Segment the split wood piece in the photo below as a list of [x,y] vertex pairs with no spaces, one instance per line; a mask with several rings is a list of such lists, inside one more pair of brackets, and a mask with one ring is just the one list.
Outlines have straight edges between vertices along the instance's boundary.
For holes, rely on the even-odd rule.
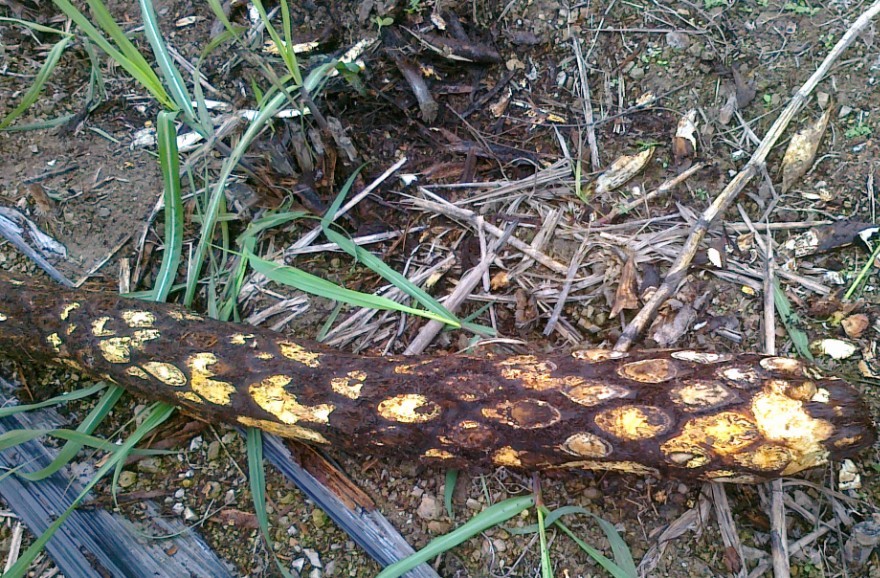
[[[382,566],[388,566],[414,553],[413,549],[386,518],[380,513],[371,499],[358,488],[347,477],[310,447],[289,440],[288,445],[277,437],[269,435],[264,437],[264,457],[285,476],[291,480],[370,556]],[[407,573],[406,578],[439,578],[437,573],[428,565],[423,563]]]
[[[65,576],[107,576],[133,578],[151,578],[157,576],[189,576],[195,578],[223,578],[232,576],[225,564],[208,547],[194,529],[188,527],[180,520],[163,516],[158,506],[151,501],[142,501],[144,518],[139,520],[140,530],[122,516],[100,508],[76,509],[48,542],[45,549]],[[81,483],[57,472],[38,483],[31,483],[15,475],[4,476],[0,482],[0,495],[33,533],[41,535],[59,514],[65,510],[82,490]],[[38,440],[32,440],[0,452],[0,467],[6,473],[22,467],[24,472],[34,472],[50,464],[56,455]],[[49,431],[63,426],[64,421],[53,409],[22,413],[0,419],[0,434],[31,429]],[[175,537],[169,540],[144,540],[144,528],[148,534]],[[6,407],[10,401],[4,397],[0,401]]]
[[119,384],[146,398],[174,403],[206,419],[256,427],[281,436],[365,454],[411,455],[432,466],[488,470],[501,465],[528,470],[578,471],[596,469],[717,481],[752,482],[794,474],[804,469],[852,456],[872,443],[875,435],[867,406],[854,388],[841,380],[823,376],[816,367],[794,359],[745,354],[713,354],[690,351],[630,352],[588,350],[566,354],[477,357],[463,356],[365,357],[336,352],[309,341],[295,341],[269,330],[206,319],[174,306],[128,300],[115,295],[70,291],[9,277],[0,274],[0,352],[32,362],[61,363]]

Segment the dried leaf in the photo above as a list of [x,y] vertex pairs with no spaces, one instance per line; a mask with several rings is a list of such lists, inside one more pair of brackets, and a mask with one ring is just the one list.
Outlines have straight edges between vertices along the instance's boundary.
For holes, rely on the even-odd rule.
[[697,312],[695,308],[689,304],[683,304],[677,311],[669,310],[664,314],[659,315],[657,319],[651,328],[651,337],[657,344],[661,348],[670,347],[679,341],[684,335],[697,318]]
[[839,473],[838,474],[838,490],[850,490],[859,489],[862,487],[860,475],[856,466],[850,459],[845,459],[841,464]]
[[536,298],[532,295],[529,295],[525,290],[520,288],[515,293],[515,300],[516,304],[515,315],[515,326],[519,329],[527,328],[537,320],[539,312],[538,311]]
[[676,132],[672,141],[672,152],[675,165],[680,165],[687,160],[693,157],[697,147],[697,142],[695,137],[696,129],[696,119],[697,113],[695,109],[690,109],[679,121]]
[[510,281],[508,273],[505,271],[500,271],[493,276],[490,281],[490,287],[493,291],[496,290],[505,288],[509,285]]
[[862,238],[866,235],[870,236],[878,230],[877,224],[845,219],[830,224],[817,226],[803,233],[791,237],[783,244],[781,250],[784,255],[791,255],[798,257],[829,251],[852,244],[858,238]]
[[652,156],[654,151],[654,147],[650,147],[641,152],[634,155],[628,155],[622,156],[615,160],[611,165],[603,174],[599,176],[596,182],[596,193],[601,194],[612,191],[625,184],[645,168]]
[[731,121],[737,109],[737,98],[735,94],[730,94],[726,103],[721,108],[718,115],[719,123],[723,126],[727,126]]
[[810,350],[815,354],[819,354],[826,355],[836,360],[846,359],[852,356],[858,351],[858,347],[851,342],[845,340],[829,338],[815,341],[810,344]]
[[617,288],[614,301],[610,315],[612,318],[617,316],[623,309],[636,309],[639,305],[637,290],[637,282],[636,267],[634,258],[630,255],[622,271],[620,281]]
[[745,253],[749,251],[754,248],[755,242],[755,234],[751,232],[745,233],[738,236],[736,241],[738,249],[742,252]]
[[840,322],[847,336],[854,339],[860,337],[870,324],[870,322],[866,314],[856,314],[845,318]]
[[783,158],[781,171],[783,179],[782,190],[783,194],[811,168],[821,140],[826,131],[832,109],[830,106],[817,122],[794,135],[791,140]]

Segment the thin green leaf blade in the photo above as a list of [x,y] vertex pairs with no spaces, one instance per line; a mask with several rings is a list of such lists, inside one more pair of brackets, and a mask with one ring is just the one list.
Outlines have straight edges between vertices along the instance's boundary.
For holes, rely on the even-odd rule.
[[251,253],[246,253],[251,267],[273,281],[296,288],[302,291],[330,299],[347,303],[354,306],[385,310],[394,310],[443,322],[447,320],[432,312],[409,307],[392,300],[379,296],[358,292],[341,287],[329,281],[294,268],[280,265],[260,258]]
[[512,498],[491,506],[458,528],[447,534],[436,538],[423,548],[414,554],[387,567],[376,578],[397,578],[422,563],[430,560],[489,528],[503,523],[536,504],[532,495]]
[[32,84],[23,97],[21,102],[0,121],[0,130],[3,130],[35,103],[52,72],[53,72],[65,49],[72,39],[72,36],[65,36],[54,45],[47,56],[46,60],[42,65]]

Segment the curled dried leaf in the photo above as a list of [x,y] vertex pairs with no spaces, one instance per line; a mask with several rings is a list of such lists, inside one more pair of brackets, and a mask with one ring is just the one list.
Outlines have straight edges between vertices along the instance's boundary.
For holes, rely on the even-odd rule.
[[599,176],[596,182],[596,193],[600,194],[612,191],[625,184],[645,168],[652,156],[654,151],[654,147],[650,147],[641,152],[634,155],[624,155],[615,160],[611,165],[603,174]]
[[495,290],[502,289],[508,287],[510,283],[508,272],[504,271],[500,271],[493,276],[490,281],[490,289]]
[[697,111],[692,109],[679,120],[676,132],[673,138],[672,145],[673,158],[676,165],[680,165],[685,161],[693,157],[697,147],[696,135],[696,121]]
[[637,280],[635,260],[630,255],[622,271],[620,281],[617,288],[614,303],[610,315],[615,318],[623,309],[636,309],[639,305],[637,290]]
[[832,108],[830,106],[821,117],[814,123],[793,136],[783,158],[781,171],[782,175],[782,193],[787,192],[793,184],[799,180],[812,166],[816,153],[827,128]]
[[866,315],[862,314],[855,314],[842,319],[841,324],[847,336],[854,339],[860,337],[871,323]]

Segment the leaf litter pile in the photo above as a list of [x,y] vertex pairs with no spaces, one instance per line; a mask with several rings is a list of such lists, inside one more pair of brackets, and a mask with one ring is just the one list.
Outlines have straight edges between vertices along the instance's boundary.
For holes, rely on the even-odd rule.
[[[251,268],[212,280],[195,300],[208,308],[235,289],[242,321],[313,337],[342,350],[373,353],[542,352],[581,347],[685,347],[714,351],[758,351],[808,357],[860,384],[876,409],[877,352],[875,171],[877,95],[870,90],[877,58],[872,25],[877,6],[765,2],[580,5],[569,10],[553,2],[493,5],[435,2],[340,2],[313,12],[294,7],[293,26],[303,71],[314,71],[334,56],[352,62],[299,100],[282,107],[236,166],[223,190],[229,227],[244,240],[236,250],[253,256]],[[354,481],[353,497],[377,506],[416,549],[503,499],[535,492],[549,509],[573,508],[563,519],[578,538],[620,562],[606,534],[577,508],[609,521],[627,544],[641,575],[877,576],[876,454],[767,486],[700,485],[598,472],[577,477],[536,479],[506,470],[454,479],[416,464],[332,454],[337,468]],[[163,247],[161,175],[146,165],[127,175],[101,172],[156,150],[156,105],[116,71],[113,99],[137,103],[125,110],[113,101],[83,105],[72,79],[51,81],[30,120],[73,113],[63,129],[2,134],[0,145],[9,167],[0,184],[0,220],[8,229],[2,267],[37,271],[10,247],[62,244],[75,254],[47,256],[54,268],[76,282],[97,274],[102,288],[113,290],[119,264],[129,263],[124,288],[151,288]],[[169,514],[201,527],[210,545],[251,575],[274,574],[247,495],[242,441],[231,431],[182,419],[150,447],[181,449],[178,460],[134,457],[118,491],[120,505],[154,497]],[[253,88],[282,83],[278,52],[252,6],[232,2],[226,15],[250,43],[250,49],[220,49],[200,63],[202,102],[216,133],[206,140],[179,127],[177,142],[184,167],[199,167],[189,193],[203,194],[261,109]],[[275,554],[296,574],[373,576],[379,568],[281,475],[270,469],[267,494]],[[537,521],[533,508],[430,561],[441,576],[531,576],[542,572],[540,534],[518,532]],[[413,307],[412,292],[375,271],[360,246],[471,325],[458,332],[390,307],[346,307],[284,286],[265,262],[295,266],[359,292]],[[159,18],[167,41],[191,61],[224,27],[208,7],[171,2]],[[549,556],[556,576],[600,575],[605,571],[563,532],[548,525]],[[2,14],[60,27],[59,10],[0,0]],[[10,511],[0,546],[13,562],[23,530]],[[28,86],[11,74],[0,81],[5,116]],[[74,159],[64,154],[68,139],[93,152],[106,134],[120,146]],[[192,250],[203,207],[188,199],[183,206]],[[61,60],[86,84],[84,51]],[[120,23],[139,22],[138,9],[109,4]],[[237,254],[216,252],[226,271],[238,271]],[[9,52],[32,50],[33,39],[18,35]],[[445,488],[453,483],[452,519],[443,502]],[[134,185],[156,193],[124,197]],[[137,225],[113,218],[114,210],[131,215]]]

